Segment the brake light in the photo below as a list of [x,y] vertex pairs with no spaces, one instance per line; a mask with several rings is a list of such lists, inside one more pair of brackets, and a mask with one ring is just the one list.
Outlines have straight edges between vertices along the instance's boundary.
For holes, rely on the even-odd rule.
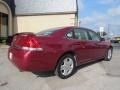
[[17,40],[15,46],[24,50],[37,51],[43,51],[43,50],[40,45],[36,37],[34,36],[21,36],[18,38],[18,42]]
[[25,44],[23,46],[34,48],[39,48],[40,46],[36,38],[32,37],[28,37],[26,41],[25,40],[23,44]]

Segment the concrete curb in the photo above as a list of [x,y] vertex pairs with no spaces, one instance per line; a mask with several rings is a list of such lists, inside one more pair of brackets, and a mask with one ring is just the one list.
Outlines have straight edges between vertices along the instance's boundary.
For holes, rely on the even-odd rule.
[[0,48],[9,48],[9,46],[8,45],[4,45],[0,44]]

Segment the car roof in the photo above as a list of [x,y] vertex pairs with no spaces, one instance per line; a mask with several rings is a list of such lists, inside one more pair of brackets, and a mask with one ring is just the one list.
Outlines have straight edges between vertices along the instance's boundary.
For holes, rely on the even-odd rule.
[[66,27],[59,28],[64,30],[65,29],[71,29],[69,30],[77,28],[90,31],[95,32],[94,30],[84,27],[76,26],[68,26]]
[[65,27],[61,27],[52,34],[54,37],[54,35],[57,36],[65,36],[66,33],[76,28],[77,28],[89,31],[96,32],[92,30],[84,27],[72,26],[67,26]]

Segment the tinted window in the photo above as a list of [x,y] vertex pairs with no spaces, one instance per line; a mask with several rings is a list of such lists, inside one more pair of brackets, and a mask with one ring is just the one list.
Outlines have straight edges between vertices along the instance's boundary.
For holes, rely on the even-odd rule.
[[100,41],[100,37],[95,33],[91,31],[88,31],[88,32],[90,36],[90,38],[88,39],[96,41]]
[[75,29],[74,31],[75,35],[76,40],[77,39],[84,40],[88,40],[88,38],[86,30]]

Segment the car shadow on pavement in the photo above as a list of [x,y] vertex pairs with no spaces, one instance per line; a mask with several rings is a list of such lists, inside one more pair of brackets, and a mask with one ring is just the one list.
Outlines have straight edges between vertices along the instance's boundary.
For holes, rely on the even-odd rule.
[[31,72],[36,75],[38,76],[36,77],[50,77],[55,76],[54,72],[52,71],[46,71],[44,72]]

